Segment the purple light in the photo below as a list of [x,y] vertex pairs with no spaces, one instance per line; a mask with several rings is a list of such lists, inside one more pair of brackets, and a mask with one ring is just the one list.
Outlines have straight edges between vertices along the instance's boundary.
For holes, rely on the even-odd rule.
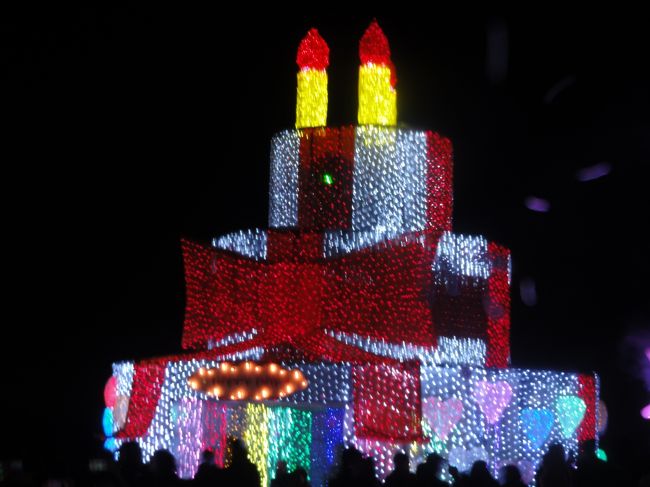
[[509,383],[502,381],[490,382],[483,380],[477,382],[474,388],[473,397],[478,404],[486,419],[489,424],[494,424],[498,422],[502,413],[511,401],[512,395],[512,389]]
[[646,405],[641,411],[641,416],[645,419],[650,420],[650,404]]
[[564,78],[558,82],[548,91],[544,97],[544,103],[549,104],[563,91],[570,86],[576,82],[575,76],[571,75]]
[[525,206],[532,211],[539,212],[548,212],[550,209],[550,204],[547,200],[533,196],[528,196],[525,200]]
[[530,278],[523,278],[520,283],[520,294],[522,302],[528,306],[535,306],[537,302],[537,297],[535,281]]
[[650,360],[650,348],[646,348],[645,351],[646,356],[649,362]]
[[602,162],[597,164],[581,169],[576,173],[576,177],[579,181],[584,182],[594,180],[600,178],[609,174],[611,170],[611,164],[606,162]]

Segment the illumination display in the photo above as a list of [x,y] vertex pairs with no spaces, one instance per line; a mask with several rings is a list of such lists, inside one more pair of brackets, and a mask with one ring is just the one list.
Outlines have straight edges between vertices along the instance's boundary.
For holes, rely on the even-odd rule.
[[465,472],[477,458],[487,461],[493,474],[506,464],[516,464],[529,484],[547,446],[557,441],[573,452],[583,440],[599,438],[598,376],[510,368],[510,289],[512,272],[510,250],[479,236],[459,235],[452,231],[452,147],[449,140],[435,133],[396,127],[395,73],[387,40],[375,21],[360,40],[359,126],[326,127],[329,49],[315,29],[299,44],[296,128],[278,133],[271,140],[269,228],[244,230],[216,237],[211,245],[182,240],[187,299],[181,353],[134,362],[116,363],[104,391],[106,444],[112,451],[128,440],[137,440],[147,461],[157,449],[168,449],[177,459],[180,476],[193,477],[202,450],[211,449],[219,466],[229,464],[228,436],[242,437],[266,487],[272,481],[278,460],[307,469],[313,486],[322,486],[336,464],[339,450],[352,445],[374,458],[377,474],[383,479],[393,467],[393,455],[399,451],[410,454],[412,467],[434,451]]

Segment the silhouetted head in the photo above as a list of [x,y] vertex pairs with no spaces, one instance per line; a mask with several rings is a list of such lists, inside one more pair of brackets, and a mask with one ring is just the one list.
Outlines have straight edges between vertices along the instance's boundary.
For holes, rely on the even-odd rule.
[[129,441],[121,445],[119,449],[119,457],[118,462],[120,466],[125,467],[140,466],[143,464],[142,459],[142,452],[140,447],[138,443],[133,441]]
[[375,464],[374,459],[372,456],[368,456],[370,457],[363,458],[362,463],[363,461],[363,468],[364,474],[370,477],[375,478]]
[[237,438],[231,438],[229,442],[231,454],[232,463],[238,463],[236,462],[246,461],[247,457],[247,451],[246,447],[244,443],[241,439]]
[[580,443],[579,448],[579,455],[585,457],[592,457],[596,455],[597,448],[595,439],[590,439]]
[[492,477],[488,469],[486,461],[481,460],[477,460],[472,466],[470,474],[470,478],[474,480],[482,480],[487,479]]
[[514,465],[507,465],[501,469],[502,477],[505,483],[513,483],[522,482],[521,474],[518,467]]
[[154,452],[150,462],[151,471],[155,476],[164,477],[175,476],[176,472],[176,462],[174,456],[167,450],[161,449]]
[[286,461],[282,460],[278,460],[276,464],[276,470],[277,474],[286,474],[288,471],[287,465]]
[[201,463],[206,464],[214,464],[215,462],[215,456],[213,451],[208,450],[204,450],[201,454]]
[[409,471],[409,459],[408,455],[400,452],[400,453],[395,454],[394,458],[393,458],[396,471]]
[[444,462],[444,458],[436,453],[430,453],[426,458],[426,463],[433,471],[437,475],[443,462]]
[[297,467],[294,471],[293,474],[301,483],[305,483],[307,480],[308,475],[305,469],[301,467]]
[[360,451],[354,447],[350,447],[345,449],[342,453],[341,458],[341,468],[344,470],[349,470],[358,469],[362,463],[363,457]]
[[553,443],[549,448],[545,456],[545,461],[549,464],[556,465],[565,463],[566,459],[565,451],[563,445],[559,443]]

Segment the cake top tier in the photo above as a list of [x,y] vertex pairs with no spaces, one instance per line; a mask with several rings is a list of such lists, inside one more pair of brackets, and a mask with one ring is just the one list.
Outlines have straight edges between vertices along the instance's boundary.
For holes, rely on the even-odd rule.
[[269,225],[274,228],[295,228],[308,231],[364,232],[379,240],[411,232],[430,230],[446,231],[451,229],[452,193],[452,155],[450,141],[431,132],[397,128],[396,91],[396,78],[388,41],[377,22],[373,21],[360,40],[359,49],[360,66],[359,73],[358,126],[327,127],[329,47],[316,29],[311,29],[300,43],[296,60],[299,68],[297,81],[296,129],[279,133],[272,139]]

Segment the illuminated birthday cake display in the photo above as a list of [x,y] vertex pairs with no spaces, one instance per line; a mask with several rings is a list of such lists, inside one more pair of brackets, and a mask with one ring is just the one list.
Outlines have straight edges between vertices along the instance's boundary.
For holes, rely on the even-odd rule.
[[227,462],[227,436],[242,437],[266,487],[271,482],[278,459],[286,461],[289,468],[305,467],[314,486],[324,485],[342,445],[353,446],[374,457],[378,475],[385,478],[397,450],[409,453],[413,464],[435,451],[464,471],[477,459],[486,460],[494,472],[508,463],[519,465],[528,483],[546,448],[555,441],[574,451],[580,441],[596,438],[598,381],[595,375],[510,368],[510,250],[479,236],[460,235],[452,232],[452,145],[438,133],[397,127],[396,74],[386,37],[374,21],[360,40],[358,125],[327,127],[329,48],[314,28],[299,45],[298,56],[296,127],[276,134],[271,141],[271,166],[269,228],[246,230],[214,238],[212,245],[183,241],[187,300],[181,354],[140,361],[116,363],[105,389],[105,447],[115,450],[124,441],[137,440],[148,459],[156,449],[166,448],[176,456],[181,477],[194,475],[202,449],[214,450],[218,464]]

